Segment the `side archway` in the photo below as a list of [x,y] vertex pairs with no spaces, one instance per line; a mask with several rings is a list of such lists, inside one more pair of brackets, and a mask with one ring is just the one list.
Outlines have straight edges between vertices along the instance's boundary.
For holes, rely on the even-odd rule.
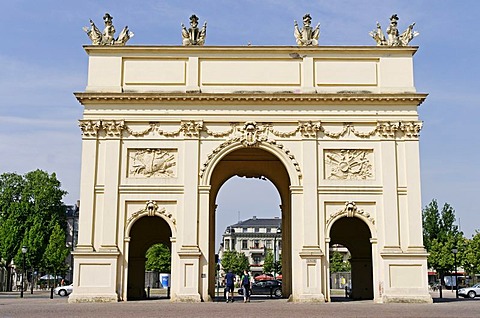
[[146,252],[153,244],[162,243],[172,252],[174,248],[173,246],[174,238],[172,228],[175,220],[168,216],[163,208],[159,210],[154,201],[149,201],[145,209],[134,214],[127,222],[125,241],[125,250],[127,251],[125,269],[126,290],[124,292],[124,299],[129,300],[137,300],[146,298],[145,285],[145,270]]
[[372,246],[372,242],[376,242],[376,237],[373,230],[373,222],[366,215],[352,214],[348,213],[348,201],[346,205],[345,213],[340,213],[328,221],[326,238],[327,244],[327,251],[331,245],[338,244],[346,247],[349,251],[351,256],[350,260],[351,266],[351,297],[356,300],[365,299],[374,299],[373,265]]

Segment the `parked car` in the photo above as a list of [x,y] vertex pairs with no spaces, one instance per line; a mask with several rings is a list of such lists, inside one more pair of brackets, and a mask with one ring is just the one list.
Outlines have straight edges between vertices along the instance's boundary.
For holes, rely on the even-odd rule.
[[72,293],[73,291],[73,284],[69,284],[71,285],[59,286],[55,288],[54,289],[54,293],[62,297],[66,296]]
[[480,296],[480,283],[477,283],[471,287],[467,287],[459,289],[458,291],[458,295],[467,298],[474,298],[478,296]]
[[[282,281],[276,280],[264,280],[262,281],[258,281],[252,284],[251,296],[252,295],[267,295],[274,296],[278,298],[282,298]],[[243,290],[241,287],[238,291],[239,295],[243,295]]]

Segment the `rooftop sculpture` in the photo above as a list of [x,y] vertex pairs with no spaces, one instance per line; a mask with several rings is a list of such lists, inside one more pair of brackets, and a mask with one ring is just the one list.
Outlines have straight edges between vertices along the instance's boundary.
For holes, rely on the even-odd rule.
[[182,38],[183,38],[182,42],[183,46],[190,46],[194,45],[199,46],[203,46],[205,42],[206,34],[206,27],[207,23],[205,20],[203,27],[200,29],[198,29],[198,18],[194,13],[190,18],[190,28],[187,30],[184,24],[181,24],[182,28]]
[[390,24],[386,30],[387,36],[386,38],[381,29],[379,22],[377,22],[377,28],[369,33],[377,43],[377,46],[408,46],[409,43],[414,37],[419,35],[419,33],[413,30],[415,23],[410,24],[404,32],[400,34],[399,33],[397,26],[399,18],[398,18],[397,14],[393,14],[390,19]]
[[297,45],[302,46],[311,46],[318,45],[318,41],[320,33],[320,24],[317,24],[314,30],[311,26],[311,17],[308,13],[303,16],[303,25],[302,29],[299,29],[298,24],[296,20],[294,20],[294,37],[295,35]]
[[93,45],[125,45],[128,40],[135,35],[129,30],[127,25],[121,32],[119,36],[115,40],[114,35],[116,31],[112,23],[113,17],[109,13],[105,13],[103,18],[105,25],[104,31],[102,33],[90,18],[90,28],[84,26],[83,29],[87,34],[91,40]]

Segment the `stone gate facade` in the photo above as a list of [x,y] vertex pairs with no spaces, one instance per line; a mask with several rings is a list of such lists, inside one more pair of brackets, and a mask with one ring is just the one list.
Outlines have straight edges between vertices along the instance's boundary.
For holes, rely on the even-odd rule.
[[284,295],[295,301],[330,301],[329,244],[343,244],[352,254],[352,291],[354,298],[386,302],[405,301],[432,302],[428,292],[426,254],[422,240],[419,147],[420,122],[417,109],[427,96],[415,90],[413,76],[413,57],[416,47],[346,47],[236,46],[232,47],[118,46],[85,46],[89,58],[88,83],[85,92],[74,94],[85,109],[80,124],[82,135],[81,206],[78,244],[75,250],[74,290],[69,302],[126,300],[142,298],[143,289],[144,253],[152,243],[163,242],[170,247],[172,255],[171,291],[172,301],[210,301],[214,295],[215,280],[214,247],[216,196],[221,185],[231,176],[266,177],[278,188],[282,203],[282,223]]

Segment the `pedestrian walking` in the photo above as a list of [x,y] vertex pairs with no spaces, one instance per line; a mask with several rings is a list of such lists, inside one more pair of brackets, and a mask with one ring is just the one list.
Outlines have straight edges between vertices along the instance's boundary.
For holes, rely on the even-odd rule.
[[247,270],[244,270],[244,273],[241,279],[241,285],[243,292],[244,303],[249,302],[250,302],[251,285],[250,276]]
[[[232,302],[234,301],[233,296],[234,290],[235,276],[232,272],[230,268],[228,271],[228,272],[225,277],[226,293],[226,302]],[[231,294],[231,298],[230,296]]]

